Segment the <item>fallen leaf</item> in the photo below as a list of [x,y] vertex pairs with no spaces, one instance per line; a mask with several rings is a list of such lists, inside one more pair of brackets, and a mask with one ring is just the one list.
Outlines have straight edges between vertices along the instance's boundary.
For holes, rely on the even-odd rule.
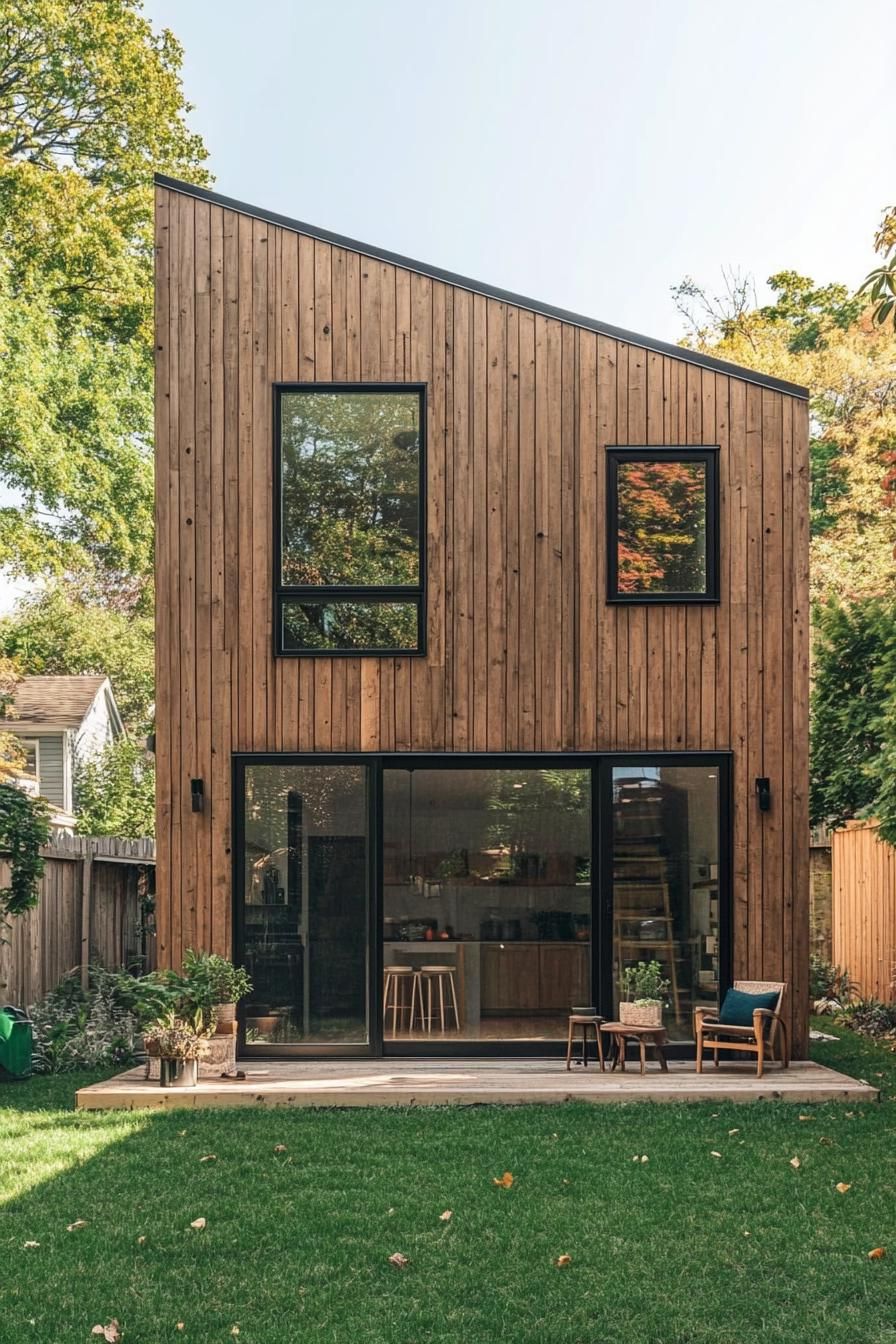
[[88,1225],[86,1220],[79,1219],[67,1226],[67,1231],[72,1232],[80,1229]]
[[643,1163],[648,1163],[649,1159],[648,1155],[645,1154],[640,1157],[640,1161],[643,1165]]
[[38,1248],[40,1245],[40,1243],[36,1241],[26,1241],[24,1244],[24,1248],[29,1249]]
[[811,1121],[817,1118],[813,1115],[805,1114],[800,1114],[798,1117],[799,1121]]
[[201,1163],[204,1163],[217,1160],[217,1155],[212,1153],[204,1155],[199,1159]]
[[450,1221],[453,1215],[451,1210],[445,1210],[439,1217],[441,1221],[446,1222]]
[[886,1249],[883,1247],[878,1247],[868,1252],[868,1258],[871,1260],[880,1260],[884,1258],[886,1254]]
[[826,1136],[820,1136],[819,1141],[818,1139],[819,1144],[827,1146],[833,1146],[833,1140]]
[[395,1209],[396,1208],[392,1207],[387,1210],[387,1216],[391,1216],[395,1214]]
[[95,1336],[100,1336],[109,1344],[120,1344],[122,1336],[118,1320],[113,1317],[105,1326],[100,1324],[95,1325],[92,1329],[91,1334]]
[[722,1154],[718,1151],[712,1149],[709,1155],[715,1158],[721,1158]]
[[493,1185],[507,1189],[511,1188],[514,1182],[514,1178],[511,1172],[505,1171],[501,1178],[493,1178]]
[[185,1137],[187,1134],[187,1130],[185,1129],[180,1131],[179,1132],[179,1137]]
[[196,1230],[201,1230],[205,1228],[207,1224],[205,1217],[199,1217],[191,1222],[190,1227]]
[[240,1333],[240,1329],[238,1324],[234,1324],[230,1332],[232,1336],[238,1336]]
[[146,1240],[146,1235],[140,1235],[137,1239],[137,1245],[141,1245],[145,1244]]
[[409,1262],[409,1258],[402,1253],[396,1252],[388,1257],[388,1262],[395,1267],[401,1269],[406,1268]]
[[850,1183],[839,1182],[835,1187],[838,1193],[844,1194],[852,1188]]
[[563,1178],[562,1180],[562,1184],[566,1185],[570,1185],[571,1183],[569,1179],[567,1178]]
[[571,1264],[573,1258],[568,1254],[563,1254],[558,1257],[553,1262],[556,1267],[565,1267]]
[[282,1143],[279,1143],[275,1145],[273,1150],[275,1154],[283,1153],[287,1151],[286,1145]]
[[733,1128],[728,1131],[728,1137],[736,1135],[741,1132],[739,1128]]
[[847,1111],[843,1114],[845,1114],[846,1118],[854,1118],[855,1113],[852,1111]]
[[744,1230],[743,1234],[744,1236],[745,1237],[749,1237],[751,1234],[748,1230]]
[[789,1164],[790,1164],[792,1168],[797,1169],[801,1168],[801,1163],[800,1159],[796,1156],[792,1157]]

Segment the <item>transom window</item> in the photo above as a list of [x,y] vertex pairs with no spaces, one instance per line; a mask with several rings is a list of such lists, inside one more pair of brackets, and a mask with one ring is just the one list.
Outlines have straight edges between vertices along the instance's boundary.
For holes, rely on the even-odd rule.
[[421,385],[290,384],[277,387],[276,446],[275,630],[277,654],[423,653],[425,454],[425,388]]
[[718,501],[717,448],[614,447],[607,450],[608,476],[608,600],[612,602],[709,602],[718,600]]

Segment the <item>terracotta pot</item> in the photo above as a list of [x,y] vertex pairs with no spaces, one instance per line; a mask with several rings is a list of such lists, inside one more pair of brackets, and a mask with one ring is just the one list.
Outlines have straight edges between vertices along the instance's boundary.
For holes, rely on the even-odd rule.
[[230,1034],[230,1030],[236,1017],[236,1003],[223,1003],[215,1005],[216,1031],[219,1031],[223,1034]]
[[619,1021],[626,1025],[648,1027],[660,1027],[662,1023],[662,1002],[639,1004],[624,1001],[619,1004]]

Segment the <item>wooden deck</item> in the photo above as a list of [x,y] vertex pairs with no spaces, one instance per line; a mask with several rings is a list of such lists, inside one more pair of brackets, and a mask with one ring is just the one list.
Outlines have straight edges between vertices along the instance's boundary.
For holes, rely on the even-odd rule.
[[692,1062],[672,1062],[668,1073],[662,1073],[654,1066],[642,1077],[631,1064],[625,1073],[602,1073],[594,1065],[567,1073],[562,1060],[460,1060],[262,1061],[243,1062],[246,1080],[204,1079],[193,1089],[163,1089],[145,1080],[142,1067],[77,1091],[78,1109],[113,1109],[251,1106],[298,1106],[331,1107],[556,1103],[573,1100],[594,1103],[646,1100],[657,1102],[782,1100],[802,1104],[836,1101],[867,1102],[879,1099],[879,1089],[809,1061],[797,1061],[787,1071],[773,1065],[759,1081],[750,1064],[727,1064],[697,1075]]

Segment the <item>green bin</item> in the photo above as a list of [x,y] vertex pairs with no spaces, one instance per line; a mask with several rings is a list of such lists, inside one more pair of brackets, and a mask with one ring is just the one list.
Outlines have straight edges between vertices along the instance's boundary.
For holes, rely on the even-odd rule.
[[0,1082],[30,1077],[32,1070],[32,1047],[33,1041],[32,1024],[26,1013],[22,1010],[10,1005],[0,1006]]

